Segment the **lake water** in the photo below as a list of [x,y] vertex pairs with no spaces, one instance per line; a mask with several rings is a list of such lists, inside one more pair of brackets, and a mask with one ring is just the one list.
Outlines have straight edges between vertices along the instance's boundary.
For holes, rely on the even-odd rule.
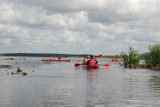
[[[27,72],[28,75],[24,76],[20,75],[13,75],[9,74],[16,71],[16,69],[7,69],[1,68],[0,73],[0,107],[160,107],[160,72],[156,71],[149,70],[143,69],[125,69],[118,64],[109,62],[107,59],[103,60],[98,59],[100,64],[107,63],[111,63],[111,67],[104,67],[102,66],[98,69],[92,70],[88,70],[81,67],[77,68],[73,67],[77,60],[81,60],[82,59],[70,58],[71,62],[62,63],[54,62],[50,63],[46,63],[42,62],[40,57],[36,58],[37,57],[26,57],[26,60],[21,60],[19,64],[23,71]],[[0,64],[14,64],[18,61],[12,61],[0,60]]]

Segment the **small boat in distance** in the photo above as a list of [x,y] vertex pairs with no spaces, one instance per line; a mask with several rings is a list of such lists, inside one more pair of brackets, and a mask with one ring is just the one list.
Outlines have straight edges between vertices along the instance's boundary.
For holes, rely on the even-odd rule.
[[112,62],[120,62],[122,60],[114,59],[109,60]]
[[42,59],[42,61],[49,62],[70,62],[70,60],[66,59],[59,59],[61,60],[57,59],[58,60],[54,59]]
[[42,59],[42,61],[47,62],[70,62],[70,60],[66,59],[62,59],[62,56],[59,56],[58,59],[55,59],[53,56],[47,59]]

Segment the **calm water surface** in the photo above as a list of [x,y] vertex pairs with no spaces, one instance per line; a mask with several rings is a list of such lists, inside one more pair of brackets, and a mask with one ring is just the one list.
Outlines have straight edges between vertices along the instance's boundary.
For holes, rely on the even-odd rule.
[[[22,70],[28,73],[28,76],[6,74],[9,72],[15,72],[15,69],[0,69],[0,107],[160,107],[160,72],[156,71],[149,70],[143,69],[125,69],[118,64],[114,64],[112,63],[110,67],[101,67],[95,70],[87,70],[81,67],[77,68],[74,67],[74,64],[78,59],[71,58],[72,61],[67,63],[47,63],[41,62],[41,58],[31,58],[26,58],[26,60],[20,61],[20,65]],[[14,64],[18,61],[8,61],[0,60],[0,64]],[[99,60],[99,63],[111,63],[106,60]]]

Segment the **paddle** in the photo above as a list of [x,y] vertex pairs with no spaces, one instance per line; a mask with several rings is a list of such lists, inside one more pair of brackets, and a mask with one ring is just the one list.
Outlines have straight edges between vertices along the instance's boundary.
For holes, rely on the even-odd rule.
[[107,63],[105,64],[98,64],[101,66],[109,66],[111,65]]
[[98,55],[94,57],[98,58],[102,57],[102,54]]
[[[111,65],[109,64],[105,63],[107,64],[98,64],[99,66],[103,66],[107,67]],[[73,64],[76,66],[74,67],[78,67],[83,64],[77,63]]]

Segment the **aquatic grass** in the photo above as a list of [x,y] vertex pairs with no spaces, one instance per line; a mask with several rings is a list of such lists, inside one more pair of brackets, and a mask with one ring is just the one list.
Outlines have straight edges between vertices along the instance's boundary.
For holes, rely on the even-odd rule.
[[140,58],[140,53],[139,55],[138,51],[134,50],[134,48],[130,47],[129,52],[128,53],[124,52],[121,53],[121,56],[123,60],[123,63],[124,67],[128,67],[129,65],[129,67],[134,66],[139,64]]
[[16,60],[18,59],[12,58],[5,58],[2,60]]
[[149,48],[149,52],[144,55],[145,64],[150,67],[155,67],[160,68],[160,44],[155,44],[157,45],[150,45]]

